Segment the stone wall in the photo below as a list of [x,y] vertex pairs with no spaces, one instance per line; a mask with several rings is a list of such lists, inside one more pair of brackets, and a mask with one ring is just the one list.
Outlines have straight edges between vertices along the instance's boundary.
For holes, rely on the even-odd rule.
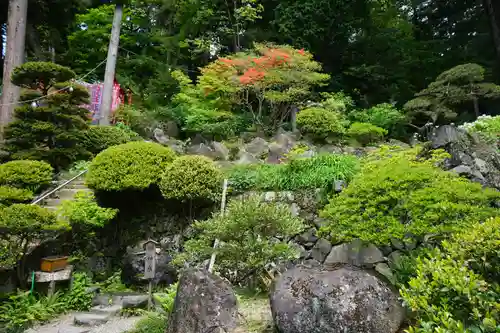
[[302,233],[296,236],[289,242],[300,251],[300,259],[295,262],[280,266],[281,272],[300,263],[306,263],[314,266],[321,265],[332,267],[352,266],[372,270],[383,276],[391,283],[395,283],[395,278],[393,272],[401,263],[402,256],[421,244],[414,242],[405,242],[394,240],[390,245],[378,247],[372,244],[367,244],[359,240],[353,240],[347,243],[333,243],[328,239],[318,237],[318,231],[327,221],[317,215],[327,202],[326,195],[319,190],[296,193],[287,191],[281,192],[247,192],[239,197],[243,199],[251,195],[259,195],[263,201],[282,203],[289,205],[291,213],[302,217],[307,225],[307,229]]

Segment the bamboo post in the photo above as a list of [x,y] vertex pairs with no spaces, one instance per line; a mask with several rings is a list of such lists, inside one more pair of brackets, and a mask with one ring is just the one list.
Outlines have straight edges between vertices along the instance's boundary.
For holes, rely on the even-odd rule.
[[[226,200],[227,194],[228,180],[224,179],[222,195],[221,204],[221,216],[224,216],[225,210]],[[215,249],[217,248],[219,241],[218,239],[215,239],[213,247],[214,250],[211,256],[208,268],[208,272],[212,273],[214,264],[215,263],[216,255]]]

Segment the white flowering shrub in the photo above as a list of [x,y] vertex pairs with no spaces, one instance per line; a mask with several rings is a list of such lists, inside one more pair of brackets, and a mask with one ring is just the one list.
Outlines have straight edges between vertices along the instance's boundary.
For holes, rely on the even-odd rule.
[[490,144],[495,144],[500,149],[500,116],[494,116],[484,115],[479,117],[475,122],[470,123],[466,123],[461,126],[460,127],[466,130],[470,133],[474,133]]

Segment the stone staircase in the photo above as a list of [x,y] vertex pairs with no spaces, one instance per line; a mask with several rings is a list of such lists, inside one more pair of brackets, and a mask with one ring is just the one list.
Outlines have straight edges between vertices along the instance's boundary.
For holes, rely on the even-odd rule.
[[79,312],[73,313],[57,321],[35,328],[29,329],[24,333],[91,333],[98,332],[107,333],[112,332],[117,333],[129,331],[141,317],[120,317],[122,310],[144,309],[147,308],[148,300],[148,296],[142,294],[132,295],[115,296],[107,295],[97,295],[93,301],[93,307],[87,312]]
[[53,193],[49,196],[41,201],[39,204],[44,207],[51,210],[56,210],[61,203],[66,200],[71,200],[75,197],[76,193],[84,191],[89,192],[91,191],[85,184],[83,177],[79,177],[81,178],[76,179],[62,188]]

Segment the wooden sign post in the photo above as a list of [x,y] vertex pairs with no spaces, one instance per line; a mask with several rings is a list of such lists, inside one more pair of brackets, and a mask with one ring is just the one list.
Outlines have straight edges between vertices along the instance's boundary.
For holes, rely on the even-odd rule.
[[149,280],[148,288],[149,296],[148,306],[150,310],[152,307],[152,288],[153,280],[155,276],[156,256],[156,241],[149,240],[144,244],[145,252],[145,263],[144,278]]

